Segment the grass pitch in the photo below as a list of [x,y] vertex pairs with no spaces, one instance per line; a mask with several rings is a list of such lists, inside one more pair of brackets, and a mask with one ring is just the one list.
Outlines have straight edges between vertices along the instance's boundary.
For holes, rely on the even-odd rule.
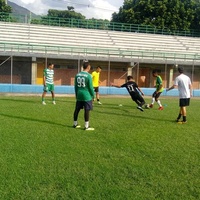
[[[173,199],[200,199],[200,146],[199,99],[191,99],[191,104],[187,109],[187,117],[188,123],[181,125],[174,122],[178,114],[178,98],[167,98],[161,97],[161,101],[165,106],[163,111],[157,110],[157,105],[142,112],[136,109],[136,104],[128,97],[101,97],[102,106],[94,102],[94,109],[91,113],[90,124],[96,131],[86,131],[72,128],[75,99],[71,97],[58,97],[55,105],[51,104],[50,97],[47,97],[47,106],[41,105],[41,97],[0,96],[0,119],[1,123],[0,138],[0,199],[4,200],[39,199],[76,199],[114,200]],[[79,115],[79,124],[84,126],[83,111]],[[150,99],[145,100],[150,104]]]

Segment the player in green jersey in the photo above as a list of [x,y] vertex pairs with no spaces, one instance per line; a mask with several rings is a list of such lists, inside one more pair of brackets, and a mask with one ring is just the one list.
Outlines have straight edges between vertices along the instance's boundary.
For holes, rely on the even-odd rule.
[[80,111],[80,110],[84,108],[84,114],[85,126],[85,130],[94,130],[94,128],[89,127],[89,114],[93,107],[92,102],[94,99],[94,91],[92,82],[92,78],[91,74],[87,73],[89,72],[91,67],[89,61],[84,61],[83,64],[83,71],[79,72],[75,77],[74,83],[76,99],[76,104],[74,114],[74,123],[73,127],[76,128],[80,128],[80,125],[78,125],[78,115]]
[[54,85],[54,64],[50,63],[46,69],[44,69],[43,74],[43,83],[44,87],[42,97],[42,104],[45,105],[46,105],[45,98],[47,92],[50,91],[52,95],[52,103],[55,104],[56,104],[55,100]]
[[152,108],[153,108],[153,106],[156,100],[157,104],[158,102],[159,108],[157,109],[162,110],[163,110],[163,107],[160,100],[158,99],[161,94],[162,93],[164,89],[163,87],[162,80],[161,76],[158,75],[158,70],[153,70],[152,74],[154,78],[155,76],[156,78],[156,86],[155,84],[156,89],[154,93],[152,95],[152,102],[149,107]]

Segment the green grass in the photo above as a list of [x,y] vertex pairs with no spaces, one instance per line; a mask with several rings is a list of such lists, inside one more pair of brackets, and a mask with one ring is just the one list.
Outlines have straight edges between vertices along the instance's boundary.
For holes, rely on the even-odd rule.
[[[187,117],[188,123],[181,125],[174,122],[178,114],[178,98],[161,98],[162,104],[167,104],[163,111],[158,111],[156,104],[153,109],[146,109],[144,113],[136,109],[136,104],[128,97],[101,97],[102,105],[94,104],[94,109],[91,113],[90,124],[96,131],[86,131],[72,128],[75,99],[71,97],[57,97],[57,105],[52,105],[48,95],[47,100],[47,106],[42,106],[41,97],[35,96],[24,97],[16,96],[0,96],[0,170],[0,200],[10,200],[61,199],[124,200],[163,199],[170,200],[178,199],[183,200],[200,199],[200,140],[199,99],[191,99],[191,104],[187,109]],[[79,123],[84,127],[83,111],[79,115]],[[124,105],[119,108],[119,104]]]

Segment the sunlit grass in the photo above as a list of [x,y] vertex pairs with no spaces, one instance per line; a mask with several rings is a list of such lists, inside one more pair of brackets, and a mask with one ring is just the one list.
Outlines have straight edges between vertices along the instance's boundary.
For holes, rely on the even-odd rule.
[[[147,109],[143,112],[136,109],[136,104],[128,97],[101,97],[102,105],[94,104],[94,108],[91,113],[90,124],[96,131],[86,131],[82,129],[72,129],[75,101],[74,97],[58,97],[56,105],[51,104],[50,97],[45,107],[41,103],[41,97],[22,97],[0,96],[0,119],[1,123],[0,140],[0,164],[1,168],[0,177],[0,199],[118,199],[200,199],[200,181],[199,177],[200,171],[200,154],[199,149],[200,145],[199,100],[193,98],[187,114],[188,124],[180,125],[174,122],[178,114],[178,98],[160,98],[165,106],[163,111],[158,111],[156,106],[152,109]],[[82,110],[79,116],[79,124],[84,125]]]

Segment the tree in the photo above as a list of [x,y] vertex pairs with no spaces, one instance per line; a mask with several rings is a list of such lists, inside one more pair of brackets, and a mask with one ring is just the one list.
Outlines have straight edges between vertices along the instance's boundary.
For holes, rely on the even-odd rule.
[[6,5],[5,0],[0,0],[0,21],[9,21],[10,20],[10,16],[8,15],[12,12],[12,8],[10,6]]
[[111,22],[129,23],[134,24],[138,24],[149,25],[161,29],[167,28],[169,30],[188,30],[195,27],[193,21],[196,20],[196,23],[199,22],[200,15],[200,7],[199,9],[200,4],[199,0],[125,0],[123,6],[120,8],[118,13],[113,13]]
[[10,6],[6,5],[5,0],[0,0],[0,12],[9,13],[13,12],[12,11],[12,8]]
[[194,8],[195,12],[194,19],[191,24],[191,28],[193,29],[200,30],[200,1],[199,0],[195,0],[194,3]]
[[67,18],[81,19],[85,19],[85,16],[84,16],[80,13],[75,12],[73,7],[68,7],[68,10],[63,10],[63,11],[51,9],[49,10],[48,11],[47,17],[52,17]]

